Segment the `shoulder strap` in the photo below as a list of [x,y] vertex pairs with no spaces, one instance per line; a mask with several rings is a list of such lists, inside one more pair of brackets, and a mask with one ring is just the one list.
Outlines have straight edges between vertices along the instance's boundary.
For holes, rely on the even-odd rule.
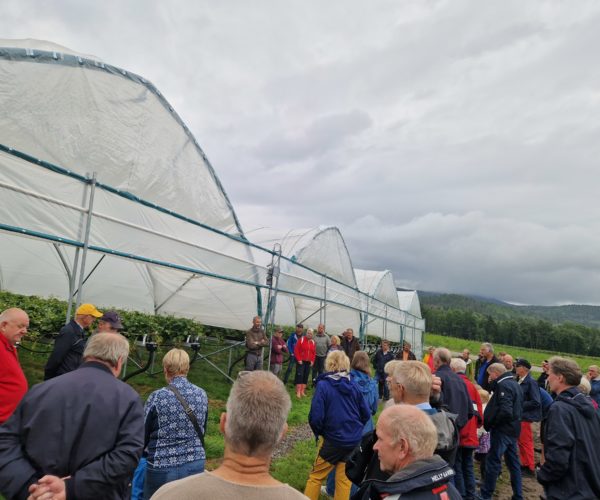
[[203,448],[205,448],[204,439],[204,435],[201,430],[197,419],[192,410],[177,388],[174,385],[170,384],[166,387],[172,391],[183,407],[185,412],[187,416],[191,422],[200,440]]

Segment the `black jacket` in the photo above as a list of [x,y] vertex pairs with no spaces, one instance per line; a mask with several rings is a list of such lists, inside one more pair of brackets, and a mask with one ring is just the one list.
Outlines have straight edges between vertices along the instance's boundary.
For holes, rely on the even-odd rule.
[[86,335],[84,330],[72,319],[70,322],[63,326],[55,340],[53,350],[47,362],[45,369],[44,380],[48,380],[55,377],[72,371],[78,368],[82,362],[82,358],[86,343]]
[[375,354],[372,362],[376,372],[380,377],[380,378],[385,379],[385,373],[384,368],[386,363],[394,359],[394,353],[388,350],[386,353],[383,353],[382,349],[378,349]]
[[590,400],[576,388],[572,387],[560,393],[550,407],[544,429],[544,444],[545,462],[538,473],[537,480],[544,486],[547,500],[558,499],[585,500],[600,497],[600,417]]
[[456,422],[459,429],[465,426],[468,421],[474,414],[473,406],[465,384],[459,376],[451,370],[450,366],[446,365],[442,365],[436,370],[435,375],[441,378],[442,384],[441,403],[448,407],[449,411],[457,415]]
[[488,431],[492,430],[501,432],[511,437],[518,438],[520,434],[523,403],[523,395],[519,385],[510,372],[506,372],[491,383],[493,394],[484,411],[484,428]]
[[340,344],[343,350],[351,361],[355,353],[355,352],[361,350],[359,340],[353,336],[351,341],[348,341],[346,337],[342,337]]
[[390,495],[399,495],[403,499],[421,500],[432,499],[438,499],[461,500],[462,497],[450,481],[455,474],[445,461],[435,454],[430,458],[416,461],[392,475],[387,481],[373,479],[362,484],[358,492],[352,496],[352,500],[378,500]]
[[519,384],[522,390],[523,396],[523,405],[522,420],[528,422],[539,422],[542,417],[542,410],[540,388],[535,380],[534,380],[529,373]]
[[0,429],[0,492],[8,498],[27,499],[27,488],[47,473],[61,477],[72,476],[66,481],[67,499],[128,499],[128,485],[142,453],[144,434],[143,408],[138,394],[128,385],[116,378],[104,364],[86,361],[79,369],[35,386],[27,393],[13,415]]

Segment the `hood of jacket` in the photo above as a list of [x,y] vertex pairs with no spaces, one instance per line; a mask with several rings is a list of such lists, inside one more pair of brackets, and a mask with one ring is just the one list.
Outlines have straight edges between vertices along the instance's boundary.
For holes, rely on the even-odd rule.
[[351,378],[349,373],[345,371],[340,372],[326,372],[322,374],[317,377],[316,382],[317,383],[323,382],[329,384],[334,387],[339,391],[344,394],[352,394],[352,383]]
[[572,387],[565,390],[557,396],[555,402],[563,402],[573,407],[584,417],[588,419],[594,418],[596,411],[589,397],[581,392],[576,387]]
[[371,377],[367,374],[363,372],[356,370],[352,370],[350,374],[351,378],[360,388],[363,393],[365,390],[369,390],[371,383]]

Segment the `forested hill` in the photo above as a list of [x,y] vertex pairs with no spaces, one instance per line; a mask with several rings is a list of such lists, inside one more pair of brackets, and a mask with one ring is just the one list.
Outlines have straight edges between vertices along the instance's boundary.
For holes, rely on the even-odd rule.
[[456,309],[478,313],[499,320],[522,319],[538,319],[550,322],[554,324],[569,323],[574,323],[596,328],[600,328],[600,306],[578,305],[552,306],[522,306],[509,304],[499,300],[454,294],[441,294],[419,291],[419,297],[421,305],[427,307],[437,307],[445,309]]

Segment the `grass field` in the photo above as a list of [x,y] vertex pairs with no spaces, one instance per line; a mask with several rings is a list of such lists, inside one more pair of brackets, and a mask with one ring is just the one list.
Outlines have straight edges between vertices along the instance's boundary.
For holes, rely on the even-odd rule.
[[[556,355],[561,356],[575,360],[583,370],[587,370],[588,367],[593,364],[600,364],[600,359],[586,356],[580,356],[563,353],[537,350],[507,345],[501,344],[494,344],[494,349],[496,353],[503,351],[512,355],[514,359],[521,357],[527,359],[533,366],[541,366],[542,361]],[[445,347],[454,352],[462,352],[463,349],[468,348],[473,356],[478,354],[481,343],[480,341],[468,340],[429,333],[426,333],[424,342],[425,346],[432,345],[438,347]]]

